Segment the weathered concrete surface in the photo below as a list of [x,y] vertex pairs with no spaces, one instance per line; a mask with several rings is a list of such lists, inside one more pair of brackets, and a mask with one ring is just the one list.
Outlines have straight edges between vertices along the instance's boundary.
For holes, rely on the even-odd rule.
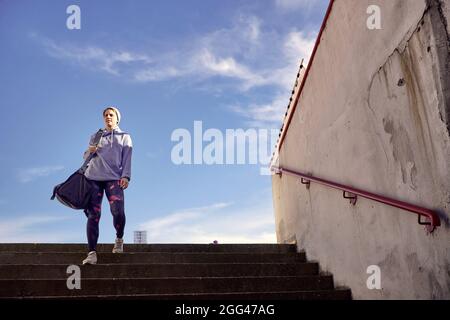
[[[435,210],[440,214],[442,226],[430,236],[418,224],[416,215],[359,197],[356,206],[351,206],[339,191],[315,184],[308,190],[296,179],[290,176],[273,176],[273,194],[278,243],[297,241],[298,247],[308,252],[308,259],[317,260],[325,271],[333,273],[336,284],[351,287],[354,299],[450,299],[450,57],[448,26],[450,19],[450,0],[336,0],[287,135],[279,154],[278,165]],[[382,30],[370,30],[366,27],[367,7],[374,3],[381,8]],[[381,269],[381,290],[369,290],[365,284],[369,276],[366,272],[369,265],[378,265]]]

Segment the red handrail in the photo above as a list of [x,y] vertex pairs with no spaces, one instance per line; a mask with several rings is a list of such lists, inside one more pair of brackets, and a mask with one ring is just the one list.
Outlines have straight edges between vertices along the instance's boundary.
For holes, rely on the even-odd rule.
[[[351,187],[308,175],[288,169],[280,167],[271,167],[271,170],[280,175],[283,173],[301,178],[301,182],[309,187],[311,181],[336,189],[342,190],[344,198],[350,199],[351,204],[356,204],[357,195],[358,196],[369,199],[395,207],[411,212],[418,215],[418,223],[421,225],[425,225],[429,233],[434,231],[436,227],[441,225],[439,216],[434,211],[404,202],[379,195],[362,190]],[[430,220],[427,222],[421,222],[421,215],[426,217]],[[345,192],[352,194],[351,196],[346,196]]]

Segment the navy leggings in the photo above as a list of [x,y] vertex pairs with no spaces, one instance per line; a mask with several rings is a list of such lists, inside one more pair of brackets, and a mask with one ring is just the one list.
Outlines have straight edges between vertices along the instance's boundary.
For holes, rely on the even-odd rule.
[[113,221],[117,238],[123,238],[124,230],[126,220],[124,210],[124,192],[120,185],[120,180],[108,181],[97,181],[91,180],[92,183],[96,190],[91,200],[89,207],[83,211],[88,219],[87,222],[87,236],[89,248],[89,251],[96,251],[96,247],[99,235],[99,223],[101,215],[101,207],[103,196],[104,190],[110,205],[110,209],[113,216]]

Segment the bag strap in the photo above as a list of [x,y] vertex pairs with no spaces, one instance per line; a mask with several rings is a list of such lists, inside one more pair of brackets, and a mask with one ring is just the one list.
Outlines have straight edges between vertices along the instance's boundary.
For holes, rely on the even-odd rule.
[[[81,167],[78,171],[79,173],[84,174],[87,168],[90,161],[96,156],[96,152],[93,152],[92,154],[91,152]],[[93,141],[93,146],[94,144],[97,148],[100,143],[104,132],[104,129],[99,129],[96,134]]]

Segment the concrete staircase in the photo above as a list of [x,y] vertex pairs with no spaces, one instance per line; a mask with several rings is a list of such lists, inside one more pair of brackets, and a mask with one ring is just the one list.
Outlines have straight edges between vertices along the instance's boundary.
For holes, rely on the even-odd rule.
[[[112,244],[98,244],[98,265],[81,266],[81,261],[86,257],[86,244],[0,244],[0,298],[29,299],[96,299],[100,298],[117,299],[200,300],[272,300],[287,299],[291,300],[344,299],[351,299],[351,290],[334,288],[332,275],[321,274],[317,263],[307,262],[305,252],[297,252],[295,245],[273,244],[152,244],[148,245],[124,244],[124,254],[111,254]],[[67,289],[67,278],[73,274],[67,272],[68,265],[80,265],[81,277],[81,289]]]

